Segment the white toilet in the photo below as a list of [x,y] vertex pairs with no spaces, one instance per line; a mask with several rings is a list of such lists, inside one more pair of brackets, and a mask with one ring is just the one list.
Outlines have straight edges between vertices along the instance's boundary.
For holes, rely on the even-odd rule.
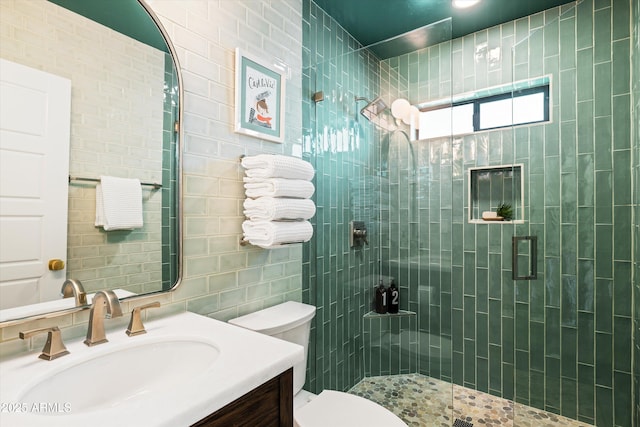
[[294,419],[297,427],[408,427],[405,423],[394,414],[381,406],[369,400],[353,395],[337,391],[325,390],[316,396],[302,389],[305,382],[306,368],[311,321],[315,314],[316,307],[305,304],[291,301],[230,320],[229,323],[304,346],[305,357],[303,361],[294,366],[293,378],[294,388]]

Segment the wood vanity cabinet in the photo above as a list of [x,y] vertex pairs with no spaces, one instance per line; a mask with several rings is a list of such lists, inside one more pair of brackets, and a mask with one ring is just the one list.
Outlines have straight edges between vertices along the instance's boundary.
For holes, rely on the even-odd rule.
[[229,427],[233,426],[242,427],[293,427],[293,368],[270,380],[208,416],[192,425],[192,427]]

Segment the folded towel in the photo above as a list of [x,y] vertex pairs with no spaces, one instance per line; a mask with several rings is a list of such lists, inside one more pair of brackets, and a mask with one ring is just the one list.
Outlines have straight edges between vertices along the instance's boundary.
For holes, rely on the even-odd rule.
[[255,198],[268,196],[273,197],[285,197],[306,199],[311,197],[315,191],[315,187],[310,181],[280,178],[265,178],[267,179],[245,177],[244,182],[245,192],[247,197]]
[[316,210],[314,202],[308,199],[275,198],[269,197],[262,197],[255,199],[246,199],[244,202],[244,215],[251,220],[303,220],[310,219],[314,215]]
[[308,180],[312,179],[315,172],[311,164],[301,159],[282,155],[261,154],[254,156],[247,156],[242,158],[241,163],[246,170],[246,176],[254,178],[282,178]]
[[242,225],[244,236],[251,244],[265,248],[275,247],[285,243],[296,243],[309,241],[313,234],[313,228],[309,221],[285,221],[281,222],[267,221],[244,221]]
[[142,188],[139,180],[105,176],[101,176],[100,181],[96,186],[96,216],[95,225],[103,227],[105,231],[118,230],[128,230],[143,227],[142,196]]

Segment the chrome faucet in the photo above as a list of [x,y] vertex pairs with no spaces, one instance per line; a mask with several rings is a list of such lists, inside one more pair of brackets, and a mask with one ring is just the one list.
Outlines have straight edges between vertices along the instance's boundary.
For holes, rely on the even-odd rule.
[[87,303],[86,293],[80,281],[75,279],[67,279],[63,284],[61,290],[61,296],[64,298],[75,297],[75,306],[77,307],[86,305]]
[[97,292],[93,297],[89,318],[88,330],[84,343],[88,346],[92,346],[107,342],[104,326],[104,317],[111,318],[121,317],[123,314],[117,295],[111,290]]

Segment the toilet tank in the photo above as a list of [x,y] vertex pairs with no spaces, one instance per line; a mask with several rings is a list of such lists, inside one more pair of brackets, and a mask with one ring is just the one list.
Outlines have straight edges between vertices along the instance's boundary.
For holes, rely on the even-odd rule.
[[290,301],[227,321],[232,324],[300,345],[304,347],[304,360],[295,365],[293,374],[294,386],[294,394],[299,392],[305,383],[306,369],[311,321],[315,314],[316,307],[298,302]]

